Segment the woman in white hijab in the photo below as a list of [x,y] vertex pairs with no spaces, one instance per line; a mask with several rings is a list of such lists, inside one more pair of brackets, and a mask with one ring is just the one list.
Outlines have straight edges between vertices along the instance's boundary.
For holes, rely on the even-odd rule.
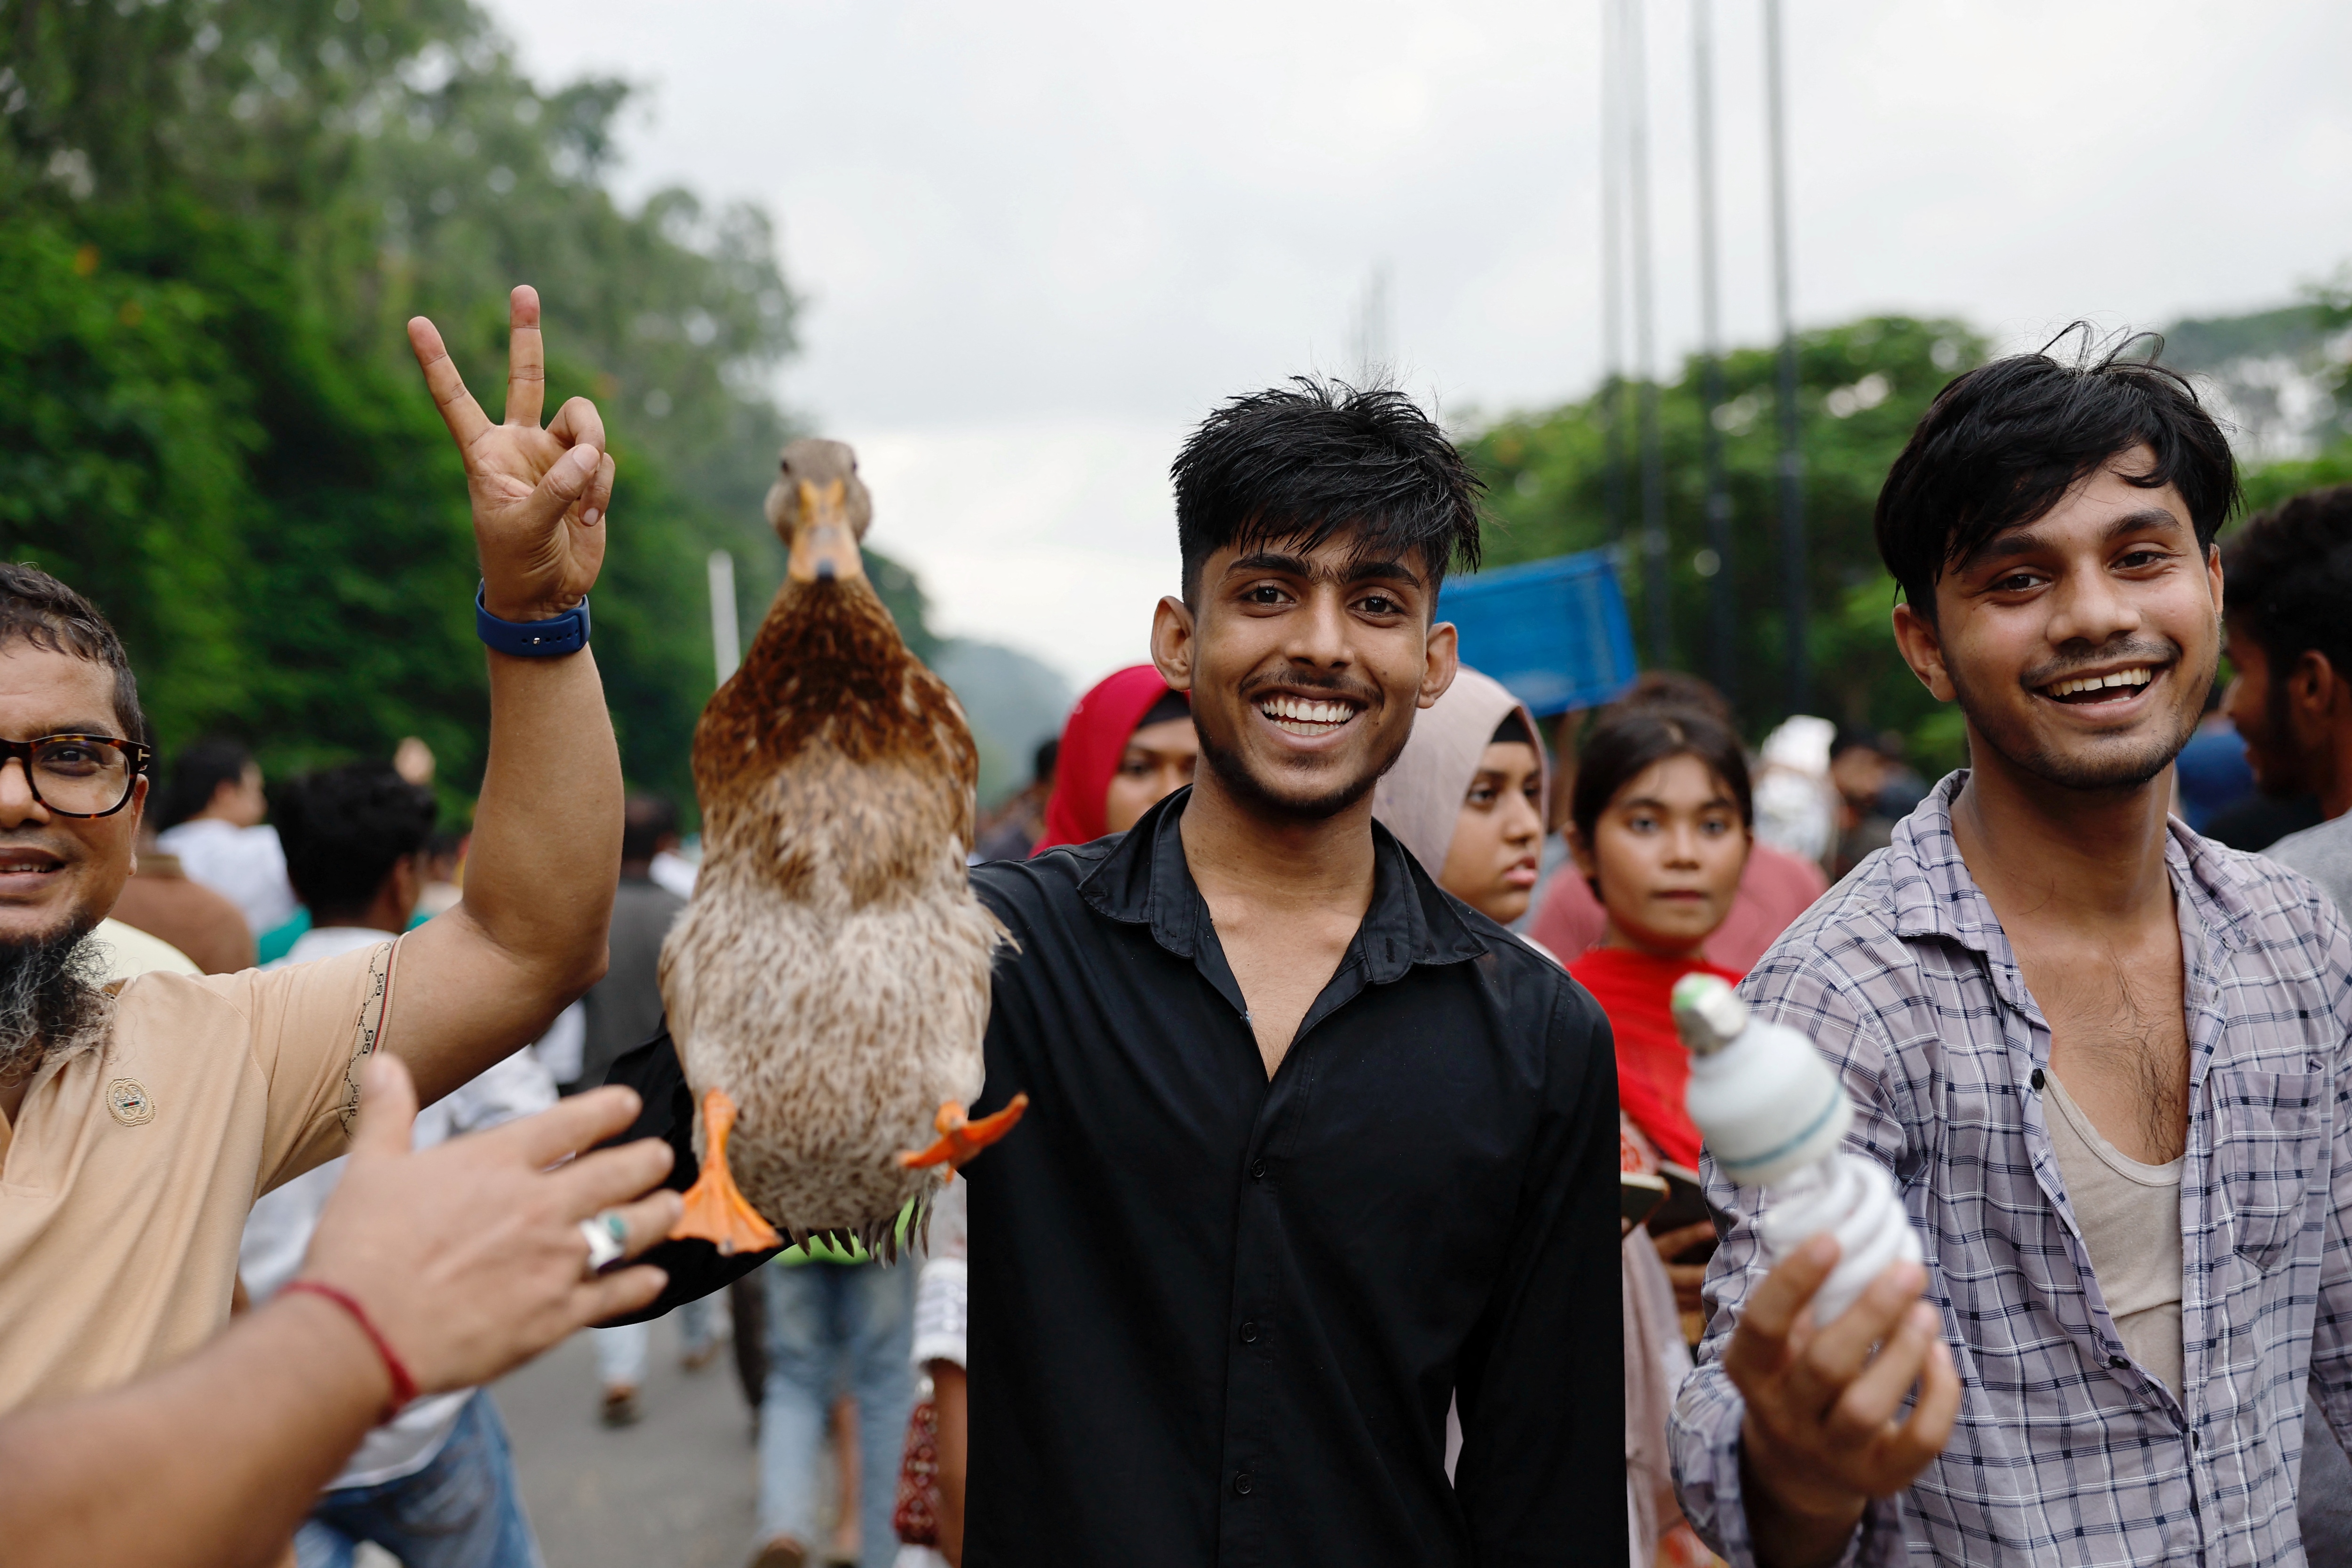
[[[1429,869],[1442,889],[1501,924],[1525,913],[1536,880],[1545,816],[1546,759],[1531,713],[1497,681],[1465,666],[1438,703],[1416,715],[1412,733],[1397,763],[1375,787],[1374,815]],[[1680,1522],[1665,1450],[1665,1424],[1676,1386],[1691,1365],[1676,1317],[1672,1286],[1646,1232],[1633,1230],[1622,1253],[1626,1388],[1627,1499],[1633,1565],[1646,1568],[1656,1562],[1664,1532]],[[1458,1426],[1449,1411],[1448,1473],[1461,1441]],[[1672,1545],[1696,1549],[1696,1539]]]
[[1465,666],[1438,703],[1416,715],[1411,737],[1398,762],[1375,785],[1374,813],[1448,891],[1499,923],[1509,923],[1526,911],[1537,879],[1544,823],[1545,759],[1531,713],[1497,681]]

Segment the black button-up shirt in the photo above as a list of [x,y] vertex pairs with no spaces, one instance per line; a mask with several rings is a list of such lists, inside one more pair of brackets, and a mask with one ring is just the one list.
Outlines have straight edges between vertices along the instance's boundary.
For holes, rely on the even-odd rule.
[[[975,870],[974,888],[1020,944],[997,963],[982,1111],[1025,1089],[1027,1119],[965,1171],[970,1187],[970,1467],[965,1562],[972,1567],[1623,1563],[1627,1555],[1614,1058],[1598,1006],[1557,967],[1442,891],[1390,834],[1375,826],[1377,883],[1365,920],[1271,1080],[1180,837],[1181,791],[1121,837]],[[1444,1471],[1445,1411],[1456,1392],[1466,1441],[1452,1487]]]

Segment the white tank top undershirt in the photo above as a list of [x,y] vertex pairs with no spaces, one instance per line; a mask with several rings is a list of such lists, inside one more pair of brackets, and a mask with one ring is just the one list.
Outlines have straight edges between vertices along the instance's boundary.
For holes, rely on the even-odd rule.
[[2180,1302],[2183,1266],[2180,1207],[2181,1157],[2156,1166],[2123,1155],[2095,1127],[2053,1073],[2049,1073],[2046,1103],[2057,1112],[2045,1120],[2066,1192],[2100,1288],[2122,1341],[2135,1362],[2180,1395],[2183,1361]]

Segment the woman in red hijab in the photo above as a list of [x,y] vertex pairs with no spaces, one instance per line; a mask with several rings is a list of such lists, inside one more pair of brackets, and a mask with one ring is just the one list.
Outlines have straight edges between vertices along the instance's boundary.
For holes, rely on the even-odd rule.
[[1059,742],[1054,788],[1045,812],[1044,831],[1032,855],[1060,845],[1081,844],[1130,827],[1153,804],[1190,782],[1199,749],[1186,697],[1170,689],[1154,668],[1145,664],[1117,671],[1088,690],[1073,708]]

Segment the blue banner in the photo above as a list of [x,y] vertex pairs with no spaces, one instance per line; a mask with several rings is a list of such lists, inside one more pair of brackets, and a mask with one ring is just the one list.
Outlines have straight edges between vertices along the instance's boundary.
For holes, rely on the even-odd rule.
[[1594,550],[1446,580],[1441,593],[1437,616],[1458,625],[1462,661],[1499,681],[1539,717],[1596,706],[1614,699],[1633,680],[1637,669],[1628,615],[1610,550]]

